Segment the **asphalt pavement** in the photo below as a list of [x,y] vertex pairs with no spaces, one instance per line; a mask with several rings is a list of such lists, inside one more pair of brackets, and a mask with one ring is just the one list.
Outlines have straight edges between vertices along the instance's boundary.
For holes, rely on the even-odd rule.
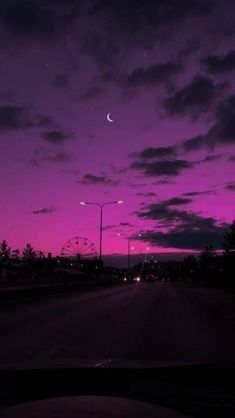
[[124,285],[113,288],[98,289],[94,291],[36,300],[2,307],[0,311],[0,367],[6,369],[16,365],[29,364],[75,364],[83,366],[99,367],[108,363],[112,366],[137,367],[166,364],[178,364],[235,362],[235,295],[227,294],[222,290],[178,286],[168,283],[137,283]]

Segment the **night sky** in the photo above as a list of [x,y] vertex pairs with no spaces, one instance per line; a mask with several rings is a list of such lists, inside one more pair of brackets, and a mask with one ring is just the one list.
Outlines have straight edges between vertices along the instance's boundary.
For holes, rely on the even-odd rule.
[[[80,206],[80,200],[103,203],[123,198],[124,204],[104,207],[104,254],[126,253],[126,236],[142,234],[135,246],[161,252],[202,249],[205,245],[212,244],[218,248],[228,225],[234,220],[235,194],[235,8],[233,0],[178,0],[102,0],[86,1],[64,0],[2,0],[0,7],[0,161],[1,219],[0,240],[6,239],[11,247],[22,249],[29,241],[36,250],[58,254],[65,241],[77,235],[87,237],[98,246],[99,232],[99,208],[94,206]],[[106,117],[109,112],[113,122],[109,122]]]

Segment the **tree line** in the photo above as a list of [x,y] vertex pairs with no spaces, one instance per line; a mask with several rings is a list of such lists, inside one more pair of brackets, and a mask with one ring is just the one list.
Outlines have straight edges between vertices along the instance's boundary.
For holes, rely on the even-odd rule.
[[235,288],[235,220],[231,225],[227,233],[225,234],[221,243],[221,250],[216,251],[216,250],[212,244],[205,247],[199,255],[199,257],[195,257],[194,255],[188,255],[183,261],[179,269],[178,274],[186,280],[189,279],[193,282],[214,287],[221,287]]
[[21,254],[20,250],[18,249],[11,250],[6,240],[3,240],[0,244],[0,261],[1,263],[6,262],[12,259],[19,259],[21,255],[22,259],[26,261],[31,261],[36,259],[36,252],[30,243],[27,243]]
[[[221,250],[216,250],[213,246],[213,244],[208,244],[201,252],[197,258],[195,255],[189,255],[182,261],[171,261],[164,263],[160,263],[162,266],[162,275],[169,275],[171,280],[190,282],[211,287],[224,287],[235,289],[235,221],[234,221],[225,235],[221,243]],[[33,246],[28,242],[22,252],[22,253],[17,249],[11,250],[6,240],[3,240],[0,244],[0,267],[5,266],[12,262],[17,264],[21,259],[25,266],[32,267],[39,269],[41,264],[38,257],[38,252],[34,250]]]

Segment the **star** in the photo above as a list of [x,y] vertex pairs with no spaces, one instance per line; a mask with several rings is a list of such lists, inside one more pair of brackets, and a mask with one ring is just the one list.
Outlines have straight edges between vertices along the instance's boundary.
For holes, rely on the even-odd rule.
[[148,52],[150,51],[146,50],[145,50],[143,55],[145,59],[148,55]]

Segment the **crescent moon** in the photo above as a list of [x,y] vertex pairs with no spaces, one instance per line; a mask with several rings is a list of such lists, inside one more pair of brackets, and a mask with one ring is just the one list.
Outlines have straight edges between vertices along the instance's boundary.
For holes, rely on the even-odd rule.
[[109,122],[113,122],[115,121],[110,118],[110,113],[108,113],[107,115],[107,119]]

